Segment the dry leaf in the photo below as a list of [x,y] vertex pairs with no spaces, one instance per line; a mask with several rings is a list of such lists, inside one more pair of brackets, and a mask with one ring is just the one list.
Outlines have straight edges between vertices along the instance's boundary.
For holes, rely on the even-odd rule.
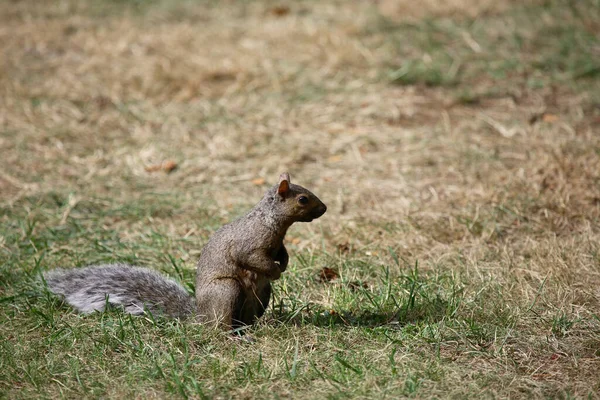
[[341,244],[337,244],[338,251],[339,251],[342,253],[347,253],[350,251],[350,247],[348,243],[339,243]]
[[176,169],[177,165],[175,161],[169,160],[167,160],[163,162],[162,163],[148,166],[145,167],[145,171],[150,172],[154,172],[162,170],[168,173],[169,173]]
[[327,267],[323,267],[319,274],[319,280],[322,282],[328,282],[336,279],[339,278],[339,274],[333,269]]
[[555,122],[559,120],[559,118],[558,116],[554,114],[544,113],[542,119],[544,122],[551,123]]
[[177,168],[177,164],[173,161],[171,160],[167,160],[162,163],[162,170],[163,170],[168,173],[172,172],[173,170]]
[[551,123],[555,122],[559,120],[559,118],[557,115],[549,113],[536,113],[531,116],[529,120],[529,124],[533,125],[534,124],[540,120],[547,123]]
[[265,184],[266,180],[263,178],[256,178],[252,180],[251,183],[258,186]]
[[232,72],[224,71],[214,71],[205,75],[205,79],[208,81],[219,82],[234,80],[237,78],[236,74]]
[[276,6],[271,9],[271,13],[276,16],[281,17],[286,15],[290,13],[290,9],[289,7],[284,5],[279,5],[281,6]]

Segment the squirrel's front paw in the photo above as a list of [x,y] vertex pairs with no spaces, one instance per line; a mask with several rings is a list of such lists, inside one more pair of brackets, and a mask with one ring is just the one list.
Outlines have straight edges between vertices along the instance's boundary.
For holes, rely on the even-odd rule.
[[287,262],[275,261],[275,263],[280,271],[280,272],[284,272],[285,271],[287,266]]
[[288,261],[286,260],[281,261],[277,260],[275,262],[279,268],[280,271],[283,272],[285,271],[287,267]]
[[276,268],[273,268],[270,273],[268,277],[272,280],[276,280],[280,278],[281,274],[281,271],[278,263],[275,264]]

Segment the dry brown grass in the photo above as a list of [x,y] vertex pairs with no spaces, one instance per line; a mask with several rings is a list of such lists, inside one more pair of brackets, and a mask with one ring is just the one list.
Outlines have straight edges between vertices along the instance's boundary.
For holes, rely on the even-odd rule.
[[[260,177],[271,183],[280,171],[289,170],[294,180],[311,188],[331,207],[320,223],[296,228],[291,234],[293,252],[318,251],[336,255],[341,247],[348,258],[378,266],[393,263],[389,248],[405,260],[418,260],[425,274],[439,267],[468,277],[471,293],[485,293],[492,281],[502,309],[515,321],[509,339],[483,343],[455,340],[488,351],[489,358],[473,357],[449,340],[438,350],[451,364],[444,379],[473,385],[466,392],[425,388],[422,396],[451,394],[477,396],[486,384],[498,397],[591,395],[600,388],[598,380],[600,337],[600,117],[597,75],[585,81],[559,77],[547,86],[528,85],[534,73],[526,63],[543,53],[524,49],[519,66],[498,80],[475,70],[476,59],[461,59],[461,69],[471,73],[456,85],[393,85],[387,77],[388,69],[414,54],[428,66],[437,60],[408,36],[400,51],[377,10],[389,18],[419,24],[420,18],[491,18],[474,24],[488,24],[489,39],[474,37],[466,30],[449,46],[463,46],[501,61],[508,51],[486,40],[505,36],[499,16],[519,9],[518,2],[447,1],[442,9],[433,0],[417,7],[406,2],[298,2],[277,10],[275,2],[223,3],[161,2],[140,6],[63,0],[59,2],[7,1],[0,3],[0,181],[0,200],[6,212],[0,221],[9,226],[12,214],[34,213],[23,199],[71,193],[70,202],[54,217],[64,224],[78,203],[127,203],[153,191],[178,194],[182,212],[157,218],[166,236],[196,238],[197,248],[211,231],[194,218],[197,207],[225,222],[255,201],[265,187],[251,182]],[[103,220],[103,229],[117,229],[125,242],[140,240],[145,222],[116,218]],[[303,298],[325,307],[334,306],[336,292],[308,287]],[[178,168],[168,174],[146,168],[173,159]],[[549,331],[561,314],[578,323]],[[582,16],[582,27],[592,32],[599,26],[591,17]],[[508,27],[523,30],[524,42],[537,37],[525,27]],[[181,255],[192,266],[198,248]],[[478,98],[461,100],[463,90],[473,91]],[[556,15],[542,14],[552,25],[560,22]],[[487,384],[476,383],[476,374],[488,376]],[[332,389],[322,382],[316,392],[324,393]],[[345,270],[350,280],[362,272]],[[418,346],[405,352],[406,358],[419,351]],[[285,395],[286,388],[274,388],[275,392]],[[0,240],[0,248],[12,249]]]

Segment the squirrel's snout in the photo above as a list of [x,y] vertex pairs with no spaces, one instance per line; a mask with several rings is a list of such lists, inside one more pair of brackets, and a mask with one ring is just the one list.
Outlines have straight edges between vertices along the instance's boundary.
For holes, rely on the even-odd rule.
[[323,204],[316,210],[315,217],[316,218],[318,218],[322,216],[327,210],[327,206],[324,204]]
[[305,222],[311,222],[311,221],[320,217],[325,213],[327,209],[326,205],[321,203],[320,205],[313,207],[313,209],[303,218],[298,220]]

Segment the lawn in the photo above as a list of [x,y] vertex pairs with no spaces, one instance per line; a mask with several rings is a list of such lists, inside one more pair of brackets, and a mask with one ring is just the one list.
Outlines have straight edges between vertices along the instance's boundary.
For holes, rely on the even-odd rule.
[[[0,1],[0,398],[600,398],[600,27],[600,0],[478,1],[338,0],[260,1],[112,0]],[[291,265],[274,286],[272,305],[258,324],[247,331],[255,342],[238,340],[204,325],[152,316],[132,317],[116,310],[82,316],[47,291],[39,278],[42,271],[120,261],[155,269],[182,282],[193,293],[195,262],[212,232],[252,207],[283,170],[329,205],[322,219],[292,227],[286,239]]]

